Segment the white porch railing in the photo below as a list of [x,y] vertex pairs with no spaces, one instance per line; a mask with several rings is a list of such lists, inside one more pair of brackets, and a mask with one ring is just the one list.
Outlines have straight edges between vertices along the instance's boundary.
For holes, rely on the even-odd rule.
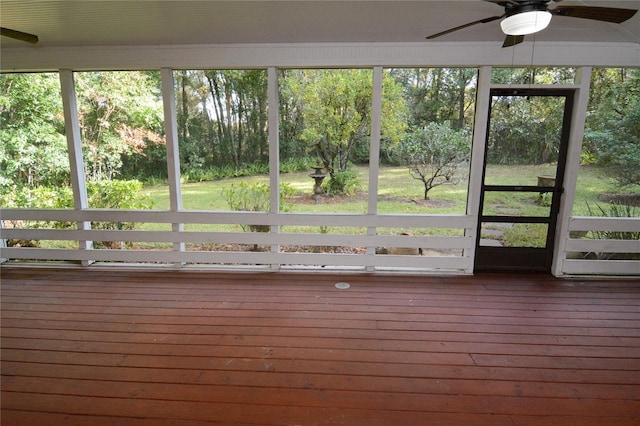
[[[469,274],[473,272],[476,221],[471,215],[449,215],[445,216],[417,215],[317,214],[188,211],[174,212],[166,211],[80,210],[0,209],[0,216],[5,223],[1,230],[0,240],[62,241],[70,242],[89,241],[107,241],[135,243],[148,243],[149,249],[54,248],[10,247],[0,244],[0,259],[23,261],[74,261],[164,265],[186,267],[218,265],[228,268],[284,269],[307,268],[348,268],[356,270],[430,272]],[[575,236],[567,239],[564,251],[555,255],[561,259],[562,275],[640,275],[640,241],[624,239],[591,239],[576,237],[592,231],[639,232],[640,218],[572,217],[569,223],[569,234]],[[381,228],[417,229],[432,228],[455,230],[461,236],[376,235],[337,233],[286,233],[287,226],[373,229]],[[54,229],[45,227],[44,222],[110,222],[167,224],[167,231],[147,230]],[[173,224],[196,225],[252,224],[271,226],[271,232],[174,231]],[[222,249],[203,250],[196,247],[200,244],[223,246],[227,244],[268,246],[267,251],[226,251]],[[320,250],[299,252],[286,251],[287,246],[317,247],[328,246],[349,249],[360,248],[358,253],[324,253]],[[402,252],[420,249],[429,255],[402,254],[379,254],[376,249],[384,246],[390,253],[395,248]],[[33,228],[33,222],[42,222],[44,226]],[[192,249],[174,249],[186,246]],[[163,244],[154,248],[153,243]]]
[[[563,262],[562,273],[568,275],[640,275],[640,240],[622,239],[597,239],[575,238],[570,237],[567,241],[563,255]],[[572,217],[569,222],[569,235],[583,235],[590,231],[619,232],[640,232],[640,218],[585,217]]]
[[[126,249],[2,247],[0,257],[13,260],[111,262],[190,265],[218,264],[227,267],[249,267],[274,269],[304,267],[351,267],[369,270],[402,270],[448,272],[468,274],[473,272],[473,257],[475,220],[472,216],[464,215],[437,216],[419,215],[316,214],[186,211],[137,211],[89,209],[79,210],[0,209],[2,221],[11,221],[12,227],[3,226],[1,238],[7,240],[64,241],[107,241],[137,243],[166,243],[161,247],[145,249]],[[174,224],[193,225],[213,225],[236,224],[268,225],[272,229],[269,233],[253,232],[116,230],[80,229],[54,229],[25,227],[22,223],[47,222],[109,222],[166,224],[168,228],[175,229]],[[288,226],[309,227],[329,226],[332,230],[341,227],[369,229],[384,228],[417,229],[432,228],[454,229],[461,236],[365,235],[280,232]],[[208,243],[217,245],[234,244],[268,246],[268,251],[187,250],[171,248],[179,246]],[[345,253],[293,252],[282,250],[287,246],[328,246],[360,249],[358,254]],[[430,255],[404,254],[380,254],[375,252],[381,246],[392,252],[392,248],[426,250]]]

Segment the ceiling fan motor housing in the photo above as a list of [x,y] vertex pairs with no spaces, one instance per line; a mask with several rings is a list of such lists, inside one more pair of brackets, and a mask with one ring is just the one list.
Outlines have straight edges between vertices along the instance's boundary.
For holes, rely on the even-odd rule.
[[527,12],[540,11],[548,11],[547,4],[548,6],[548,1],[524,1],[526,2],[521,2],[517,5],[510,3],[506,3],[505,8],[505,17],[513,16],[514,15]]
[[540,1],[526,1],[518,4],[508,3],[505,7],[505,17],[500,24],[504,33],[509,36],[521,36],[538,32],[544,29],[549,25],[552,16],[547,7],[547,1],[544,0]]

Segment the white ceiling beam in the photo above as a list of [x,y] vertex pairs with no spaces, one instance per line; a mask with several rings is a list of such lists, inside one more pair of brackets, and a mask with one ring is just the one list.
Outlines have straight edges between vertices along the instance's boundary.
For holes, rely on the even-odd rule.
[[170,67],[178,69],[296,67],[360,67],[383,66],[505,66],[616,66],[633,67],[640,66],[640,43],[568,43],[550,42],[524,43],[512,48],[501,48],[500,43],[490,42],[461,43],[457,42],[439,42],[435,43],[361,43],[209,45],[160,46],[45,47],[7,48],[2,50],[1,70],[5,72],[18,71],[54,71],[59,69],[90,70],[160,69]]

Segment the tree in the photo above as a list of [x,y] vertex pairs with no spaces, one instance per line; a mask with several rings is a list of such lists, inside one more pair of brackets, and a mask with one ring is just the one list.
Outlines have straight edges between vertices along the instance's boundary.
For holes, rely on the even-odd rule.
[[12,186],[35,188],[42,185],[55,186],[69,186],[69,164],[67,152],[59,78],[57,73],[36,73],[34,74],[3,74],[0,79],[0,188]]
[[[368,157],[369,136],[371,126],[372,76],[370,70],[346,69],[344,70],[309,70],[287,74],[286,78],[291,80],[284,82],[287,91],[302,100],[304,129],[299,136],[313,150],[333,180],[338,172],[345,172],[357,151],[360,158]],[[405,109],[401,93],[401,87],[390,78],[385,78],[383,82],[382,123],[382,138],[395,142],[399,140],[404,131],[405,119]],[[296,107],[294,103],[287,108]]]
[[425,126],[417,129],[408,135],[397,148],[395,152],[398,161],[406,166],[413,178],[422,182],[424,186],[424,199],[429,200],[429,191],[435,187],[447,183],[453,183],[461,163],[468,158],[470,150],[470,138],[466,132],[453,130],[447,122],[440,124],[433,122]]
[[627,185],[640,184],[640,69],[597,69],[594,74],[593,89],[591,93],[590,106],[585,133],[585,147],[594,156],[597,163],[605,167],[608,173],[616,179],[620,185]]
[[204,73],[210,92],[210,108],[213,113],[211,118],[214,122],[221,153],[227,164],[231,162],[235,167],[240,167],[241,163],[257,161],[266,161],[268,157],[267,114],[267,74],[262,70],[209,70]]
[[181,169],[182,173],[187,176],[196,175],[215,164],[214,158],[223,161],[219,149],[219,143],[213,122],[209,116],[210,104],[209,97],[210,93],[204,75],[204,71],[198,70],[182,70],[174,72],[174,80],[176,95],[177,130]]
[[491,81],[495,84],[541,84],[550,85],[569,84],[573,83],[575,76],[575,69],[570,67],[533,67],[515,68],[511,67],[505,68],[496,68],[492,69]]
[[177,104],[177,120],[182,171],[188,176],[212,176],[208,172],[217,167],[239,169],[248,164],[259,163],[266,164],[268,159],[268,119],[267,96],[267,73],[263,70],[184,70],[174,73]]
[[440,122],[449,121],[454,129],[459,129],[471,127],[473,120],[473,107],[475,100],[475,92],[477,73],[477,69],[473,68],[394,68],[388,72],[403,88],[406,101],[410,111],[409,120],[409,125],[413,127],[422,127],[431,122]]
[[120,175],[125,158],[133,154],[142,157],[150,145],[164,145],[165,141],[161,135],[163,131],[163,113],[159,90],[159,76],[155,73],[132,71],[130,72],[91,72],[75,74],[78,100],[78,112],[83,144],[83,152],[88,179],[96,181],[110,179]]
[[279,70],[279,77],[278,81],[279,91],[279,147],[281,160],[285,161],[289,159],[309,156],[306,144],[302,142],[301,136],[304,129],[304,116],[303,85],[303,78],[304,70],[289,69],[291,70]]
[[612,123],[611,138],[602,138],[599,150],[599,160],[606,168],[609,174],[613,176],[621,186],[632,185],[640,185],[640,99],[639,99],[629,106],[629,111],[624,116]]
[[319,159],[333,179],[337,171],[346,171],[352,152],[356,145],[366,137],[370,123],[371,72],[367,70],[322,70],[307,72],[305,90],[303,95],[305,128],[302,134],[302,139],[313,145]]
[[487,163],[492,164],[540,164],[557,161],[558,156],[565,103],[564,98],[552,96],[494,96],[491,107],[491,118],[488,145]]

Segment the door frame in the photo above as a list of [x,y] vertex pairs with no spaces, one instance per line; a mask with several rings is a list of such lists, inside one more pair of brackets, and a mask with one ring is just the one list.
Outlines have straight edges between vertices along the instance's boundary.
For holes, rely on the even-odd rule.
[[[518,88],[490,88],[488,111],[486,122],[485,142],[482,168],[475,249],[474,272],[502,271],[507,272],[541,272],[550,273],[554,256],[554,245],[562,196],[564,189],[563,185],[567,160],[567,155],[570,139],[571,125],[576,89],[558,88]],[[532,96],[561,97],[565,98],[555,183],[555,186],[491,185],[485,185],[485,178],[489,143],[492,100],[494,96]],[[544,248],[481,246],[482,224],[491,222],[514,223],[544,223],[548,225],[546,243]],[[550,211],[548,216],[531,216],[483,215],[485,192],[517,192],[552,193]]]

